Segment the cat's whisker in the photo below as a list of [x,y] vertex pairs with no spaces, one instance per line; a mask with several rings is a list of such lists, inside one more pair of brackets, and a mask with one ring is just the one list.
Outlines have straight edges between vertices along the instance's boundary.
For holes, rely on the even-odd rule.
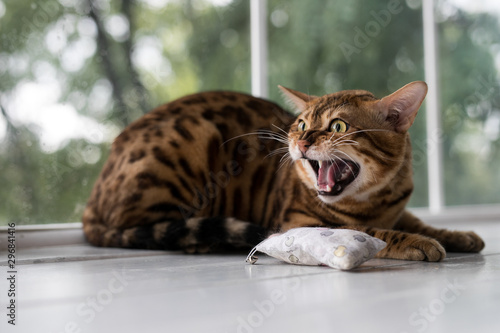
[[[354,161],[350,155],[344,152],[339,150],[335,150],[335,152],[341,153],[345,155],[349,160]],[[349,164],[350,163],[348,163],[342,159],[340,159],[349,169],[351,173],[355,173],[354,172],[352,168]]]
[[286,137],[278,133],[268,130],[257,130],[259,131],[247,133],[240,135],[234,137],[227,140],[221,144],[219,148],[231,141],[239,138],[252,135],[256,135],[260,138],[265,139],[275,140],[288,145],[289,143],[288,137]]
[[335,147],[333,148],[344,146],[357,146],[360,144],[357,142],[341,142],[332,146]]
[[275,134],[267,133],[263,133],[259,135],[259,138],[264,139],[268,139],[278,141],[280,142],[288,145],[289,143],[289,142],[288,138],[276,135],[276,132]]
[[280,154],[286,153],[288,151],[288,147],[280,147],[282,148],[278,148],[272,151],[264,157],[266,158]]
[[225,141],[221,144],[219,148],[226,144],[227,143],[233,140],[243,137],[253,135],[257,135],[260,133],[253,132],[251,133],[247,133],[233,137]]
[[281,158],[280,161],[281,163],[284,159],[289,158],[291,159],[290,153],[289,152],[285,153]]
[[[346,137],[357,133],[370,132],[391,132],[390,130],[378,129],[367,129],[365,130],[361,130],[355,131],[351,133],[345,134],[333,141],[333,143],[337,142],[337,141]],[[337,133],[333,133],[329,140],[332,140],[333,136]]]
[[294,161],[291,157],[289,153],[286,153],[282,158],[280,161],[280,163],[278,169],[276,170],[275,175],[282,169],[284,165],[288,163],[288,167],[290,167],[292,166]]
[[330,161],[334,164],[337,169],[339,169],[339,167],[337,163],[337,159],[338,160],[344,161],[338,157],[335,153],[335,149],[332,155],[335,157],[333,159],[329,156]]
[[343,155],[348,157],[349,160],[354,161],[354,159],[347,153],[337,149],[334,149],[334,152],[337,152],[343,154]]
[[[256,132],[267,133],[269,133],[277,135],[284,137],[288,137],[288,133],[282,134],[269,129],[258,129],[260,130],[256,130]],[[277,127],[278,129],[280,128],[278,127]]]
[[347,157],[349,160],[354,161],[354,160],[351,155],[345,152],[338,150],[337,151]]
[[266,136],[259,136],[260,139],[267,139],[274,140],[280,142],[284,144],[288,144],[288,142],[286,141],[281,140],[283,139],[274,138],[276,137]]
[[257,130],[256,132],[264,134],[268,134],[282,138],[287,139],[288,139],[288,135],[284,135],[280,133],[275,132],[270,130],[264,129],[260,129],[262,130]]
[[270,130],[259,130],[255,132],[261,134],[267,134],[282,138],[288,138],[288,137],[280,133],[275,132]]
[[358,146],[357,144],[351,143],[346,143],[342,144],[333,146],[333,148],[336,148],[348,146]]
[[335,145],[343,143],[352,143],[359,144],[359,142],[354,140],[346,139],[342,140],[339,142],[333,143],[331,143]]
[[[350,133],[342,136],[333,141],[332,143],[334,147],[338,147],[342,146],[340,144],[347,141],[352,142],[350,141],[356,142],[356,145],[359,145],[359,142],[352,140],[343,140],[339,142],[338,141],[349,135],[362,132],[390,132],[390,130],[376,129],[369,129],[365,130],[361,130]],[[404,158],[394,159],[388,157],[383,155],[382,153],[378,151],[374,151],[375,154],[380,158],[395,162],[400,162],[404,161]]]
[[360,143],[354,140],[346,139],[344,139],[337,143],[337,142],[331,144],[335,144],[336,146],[336,144],[347,143],[354,143],[358,144]]
[[282,132],[288,137],[288,132],[287,132],[278,126],[274,124],[271,124],[272,126],[276,128]]
[[284,150],[285,151],[289,149],[288,147],[281,147],[279,148],[275,148],[277,149],[273,150],[273,152],[276,151],[280,150]]

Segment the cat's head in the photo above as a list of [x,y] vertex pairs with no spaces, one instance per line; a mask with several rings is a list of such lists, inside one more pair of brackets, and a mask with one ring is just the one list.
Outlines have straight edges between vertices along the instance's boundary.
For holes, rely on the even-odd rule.
[[411,179],[411,150],[408,131],[427,92],[427,84],[419,81],[410,83],[392,94],[381,99],[375,98],[371,92],[360,90],[351,90],[338,92],[320,97],[312,96],[280,86],[285,96],[300,113],[288,132],[289,151],[301,180],[310,188],[316,190],[320,199],[326,203],[332,203],[349,196],[359,200],[367,200],[369,195],[391,184],[396,176],[406,175]]

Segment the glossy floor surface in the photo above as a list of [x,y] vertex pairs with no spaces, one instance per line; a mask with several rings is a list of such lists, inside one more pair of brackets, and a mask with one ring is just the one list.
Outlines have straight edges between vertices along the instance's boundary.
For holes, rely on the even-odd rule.
[[[257,265],[249,265],[244,262],[245,254],[217,255],[189,255],[163,252],[94,248],[84,244],[17,249],[16,326],[7,325],[6,306],[8,283],[5,251],[0,259],[2,274],[0,281],[1,305],[0,332],[190,332],[288,332],[500,332],[500,222],[477,223],[472,228],[486,240],[486,249],[480,254],[449,254],[443,262],[435,263],[374,259],[349,272],[339,271],[326,267],[310,267],[285,264],[261,254]],[[447,226],[464,231],[471,228],[462,225]]]

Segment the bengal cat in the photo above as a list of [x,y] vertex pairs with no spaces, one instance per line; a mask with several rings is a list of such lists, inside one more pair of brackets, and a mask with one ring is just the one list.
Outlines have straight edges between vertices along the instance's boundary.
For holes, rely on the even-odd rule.
[[281,87],[284,95],[298,112],[298,116],[293,116],[274,103],[244,94],[231,92],[205,92],[184,97],[156,108],[127,127],[114,141],[110,155],[94,187],[83,216],[83,228],[89,243],[99,246],[173,250],[183,250],[189,253],[213,251],[233,247],[252,247],[273,232],[308,226],[321,226],[359,230],[386,241],[388,245],[377,256],[381,258],[439,261],[445,257],[446,251],[477,252],[483,249],[485,243],[475,233],[443,230],[426,225],[405,209],[413,189],[410,138],[408,131],[427,92],[427,85],[423,82],[414,82],[379,100],[366,90],[349,90],[318,97]]

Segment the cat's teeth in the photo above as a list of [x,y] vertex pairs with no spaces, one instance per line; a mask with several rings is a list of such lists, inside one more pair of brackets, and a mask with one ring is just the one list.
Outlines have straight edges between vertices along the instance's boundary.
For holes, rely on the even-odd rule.
[[326,192],[331,192],[332,188],[328,185],[326,187]]
[[318,161],[319,166],[320,170],[322,167],[323,161],[319,160]]

